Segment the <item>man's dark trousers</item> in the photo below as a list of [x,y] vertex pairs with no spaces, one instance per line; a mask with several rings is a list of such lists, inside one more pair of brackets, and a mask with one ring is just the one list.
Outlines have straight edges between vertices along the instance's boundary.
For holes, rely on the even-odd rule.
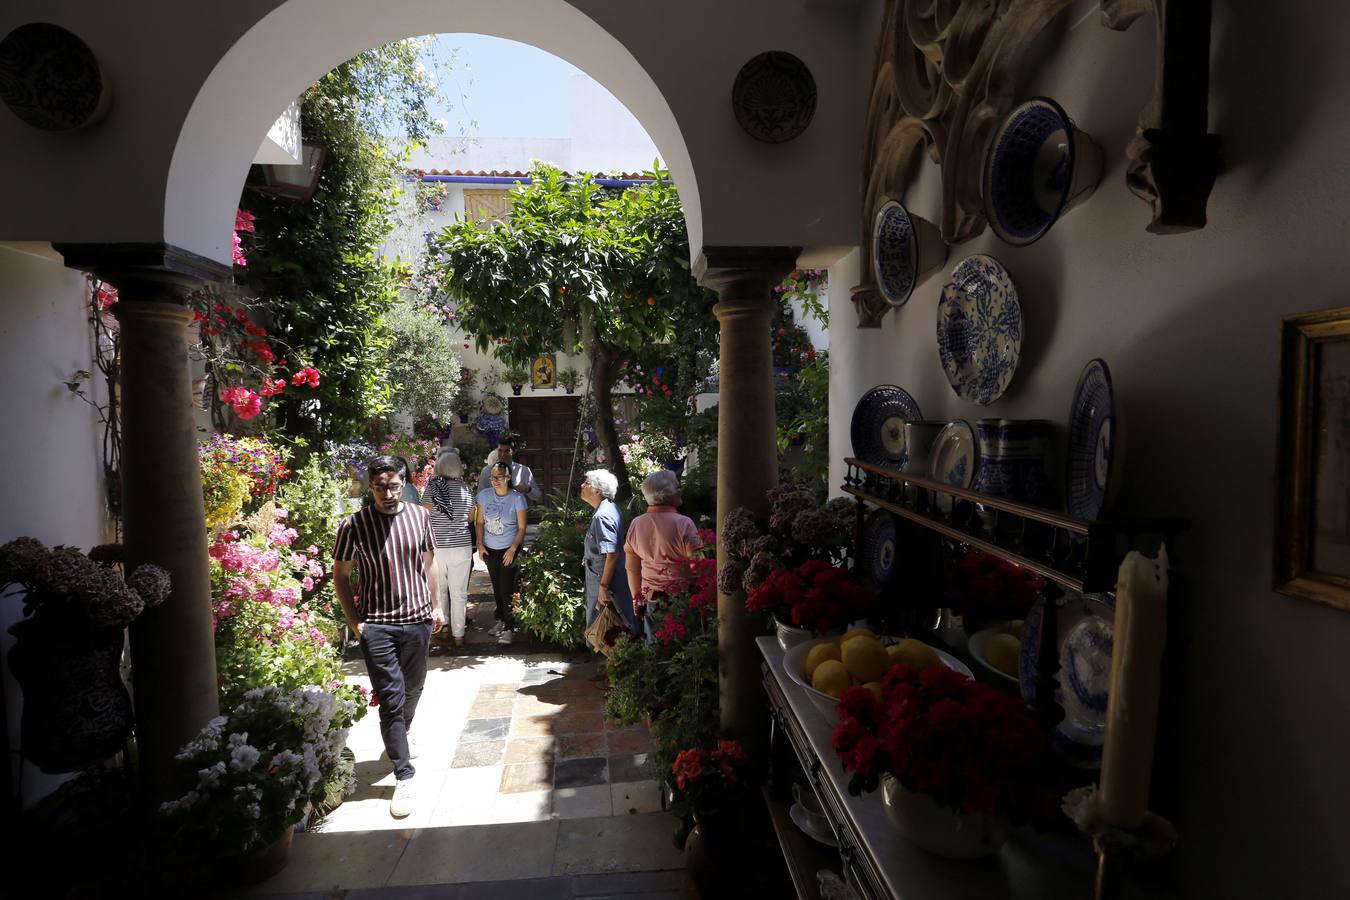
[[386,750],[393,765],[396,779],[401,780],[413,777],[415,770],[410,761],[408,735],[425,681],[432,626],[430,620],[417,623],[393,625],[368,623],[363,625],[361,644],[373,690],[377,696],[381,733]]

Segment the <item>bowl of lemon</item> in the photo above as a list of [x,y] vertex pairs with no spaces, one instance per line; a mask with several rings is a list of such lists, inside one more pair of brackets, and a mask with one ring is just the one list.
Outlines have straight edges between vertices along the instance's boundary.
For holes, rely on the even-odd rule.
[[995,682],[1015,687],[1018,683],[1018,669],[1020,649],[1021,620],[977,631],[969,638],[968,647],[971,659]]
[[971,672],[960,660],[917,639],[880,636],[865,628],[853,628],[838,636],[828,636],[793,646],[784,656],[784,667],[790,680],[803,689],[828,723],[836,723],[838,698],[847,688],[858,685],[869,687],[880,699],[882,677],[894,665],[904,663],[919,670],[934,665],[943,665],[968,677],[973,677]]

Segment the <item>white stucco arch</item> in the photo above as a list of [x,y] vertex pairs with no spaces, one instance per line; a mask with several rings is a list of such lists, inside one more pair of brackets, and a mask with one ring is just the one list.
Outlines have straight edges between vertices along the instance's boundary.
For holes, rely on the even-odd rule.
[[506,38],[535,46],[569,61],[611,91],[643,125],[660,152],[681,194],[692,253],[697,253],[703,241],[703,221],[697,181],[685,138],[665,97],[631,52],[604,28],[564,0],[380,0],[287,0],[249,29],[221,58],[195,97],[174,148],[165,192],[164,233],[166,242],[226,264],[231,260],[231,230],[238,197],[259,142],[277,116],[307,87],[336,66],[366,49],[412,36],[435,33],[471,32]]

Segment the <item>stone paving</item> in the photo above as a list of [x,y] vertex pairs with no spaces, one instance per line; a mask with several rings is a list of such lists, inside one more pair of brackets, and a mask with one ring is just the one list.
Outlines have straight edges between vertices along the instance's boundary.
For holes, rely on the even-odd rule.
[[[594,664],[586,654],[534,653],[527,646],[490,644],[491,600],[476,605],[464,649],[438,645],[431,653],[427,681],[412,730],[417,749],[417,809],[405,819],[394,819],[387,811],[395,780],[382,746],[375,709],[354,727],[347,744],[356,755],[357,788],[344,804],[308,831],[296,835],[288,868],[249,893],[345,896],[392,896],[499,897],[666,896],[678,889],[682,855],[670,841],[677,821],[661,809],[660,789],[650,766],[651,738],[645,727],[619,728],[603,718],[605,680],[593,680]],[[648,886],[630,891],[617,873],[648,873]],[[346,663],[349,678],[369,686],[359,657]],[[415,885],[438,886],[438,892],[410,891]],[[621,880],[603,888],[606,872]]]

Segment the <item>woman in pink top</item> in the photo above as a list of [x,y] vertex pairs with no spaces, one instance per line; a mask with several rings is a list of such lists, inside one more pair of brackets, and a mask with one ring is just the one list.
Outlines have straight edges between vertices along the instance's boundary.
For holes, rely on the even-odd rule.
[[674,593],[685,586],[687,579],[684,567],[671,562],[690,558],[702,545],[695,522],[676,511],[682,499],[679,481],[673,472],[663,469],[649,475],[640,487],[648,506],[648,512],[635,518],[629,526],[624,547],[627,577],[634,601],[634,613],[639,623],[644,621],[649,640],[653,631],[651,620],[646,614],[648,604],[656,592]]

